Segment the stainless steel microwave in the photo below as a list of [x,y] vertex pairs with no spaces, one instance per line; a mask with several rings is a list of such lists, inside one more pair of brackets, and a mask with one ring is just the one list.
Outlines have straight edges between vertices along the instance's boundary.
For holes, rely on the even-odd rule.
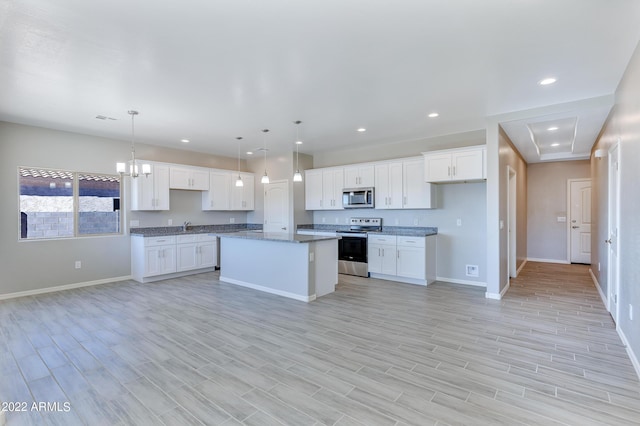
[[343,189],[343,193],[342,200],[344,208],[374,208],[374,188],[363,188]]

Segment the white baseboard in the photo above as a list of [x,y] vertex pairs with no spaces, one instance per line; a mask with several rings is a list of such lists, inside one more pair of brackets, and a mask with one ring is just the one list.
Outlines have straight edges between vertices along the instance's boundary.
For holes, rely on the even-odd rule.
[[528,261],[535,262],[551,263],[566,264],[570,264],[570,262],[566,260],[551,259],[533,258],[528,257],[526,260]]
[[84,282],[39,289],[4,294],[0,294],[0,300],[10,299],[15,298],[48,293],[72,289],[91,286],[129,280],[133,278],[130,276],[125,276],[121,277],[115,277],[106,279]]
[[597,290],[601,298],[606,309],[608,310],[608,300],[601,288],[597,279],[591,269],[592,268],[589,268],[589,272]]
[[517,268],[516,272],[516,276],[520,274],[521,271],[527,263],[527,259],[525,259],[521,265]]
[[293,293],[275,289],[259,285],[238,280],[231,278],[220,276],[219,280],[224,282],[241,286],[264,292],[281,296],[305,302],[310,302],[316,299],[316,295],[305,296]]
[[623,331],[617,326],[616,329],[622,341],[626,348],[626,350],[639,379],[640,377],[640,362],[637,357],[630,345]]
[[510,283],[508,282],[507,284],[500,293],[492,293],[486,292],[485,294],[485,298],[490,299],[497,300],[501,300],[504,295],[508,290],[510,287]]
[[485,287],[485,289],[487,285],[486,282],[475,281],[467,280],[456,279],[444,277],[436,277],[436,281],[449,282],[447,283],[461,284],[474,286]]

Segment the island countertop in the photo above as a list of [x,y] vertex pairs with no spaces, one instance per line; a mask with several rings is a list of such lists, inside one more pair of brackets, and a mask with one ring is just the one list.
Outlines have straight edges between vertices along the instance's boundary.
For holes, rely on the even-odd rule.
[[241,231],[237,232],[227,232],[211,233],[209,234],[224,238],[236,238],[269,241],[274,241],[294,243],[307,243],[319,241],[335,239],[340,238],[335,236],[305,235],[289,233],[270,232],[250,231]]

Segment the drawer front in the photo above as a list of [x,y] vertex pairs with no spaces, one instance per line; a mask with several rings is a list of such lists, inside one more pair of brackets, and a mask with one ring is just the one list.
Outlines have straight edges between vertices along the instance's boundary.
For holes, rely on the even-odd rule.
[[388,235],[375,235],[369,234],[368,237],[368,242],[372,244],[378,244],[395,245],[397,240],[396,236]]
[[164,245],[175,244],[176,242],[176,236],[165,236],[163,237],[146,237],[145,240],[145,247],[157,246]]
[[196,234],[191,234],[187,235],[178,235],[177,238],[177,242],[178,244],[185,243],[193,243],[198,241],[198,235]]
[[197,234],[197,241],[200,242],[215,242],[217,239],[217,237],[213,235],[203,234]]
[[425,247],[425,237],[416,237],[402,236],[398,236],[397,239],[397,244],[399,245],[406,246],[421,247]]

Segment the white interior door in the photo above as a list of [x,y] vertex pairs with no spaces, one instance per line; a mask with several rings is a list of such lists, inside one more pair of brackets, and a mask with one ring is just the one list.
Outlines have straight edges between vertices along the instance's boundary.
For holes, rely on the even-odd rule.
[[264,188],[265,192],[264,201],[264,221],[263,232],[289,232],[289,216],[288,181],[266,184]]
[[570,197],[570,263],[591,264],[591,181],[587,179],[573,180],[569,183]]
[[608,211],[609,223],[608,230],[609,238],[604,242],[609,245],[608,258],[608,293],[609,311],[613,319],[617,324],[618,312],[619,267],[618,258],[618,229],[619,195],[619,153],[617,144],[609,153],[609,182]]

